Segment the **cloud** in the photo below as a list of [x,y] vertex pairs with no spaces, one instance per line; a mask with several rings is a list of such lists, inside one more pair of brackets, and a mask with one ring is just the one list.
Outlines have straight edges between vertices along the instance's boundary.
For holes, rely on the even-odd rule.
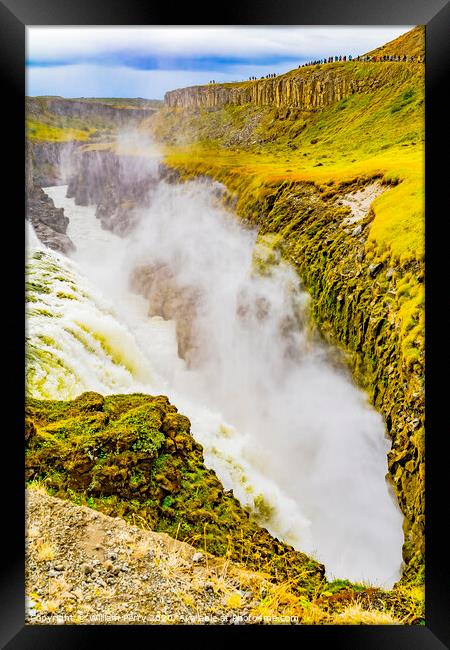
[[153,28],[131,27],[31,27],[27,28],[27,57],[30,62],[46,63],[91,62],[96,58],[117,61],[117,57],[128,58],[132,68],[136,60],[148,58],[155,60],[214,57],[231,59],[262,60],[272,57],[279,59],[295,57],[324,56],[342,53],[362,53],[391,39],[408,30],[409,26],[401,27],[344,27],[163,27]]
[[84,27],[27,27],[27,67],[28,77],[27,94],[56,94],[66,96],[137,96],[160,98],[168,90],[177,87],[204,83],[212,79],[219,81],[245,80],[251,75],[260,76],[272,72],[285,72],[308,60],[338,54],[362,54],[408,31],[410,26],[383,27],[379,26],[293,27]]

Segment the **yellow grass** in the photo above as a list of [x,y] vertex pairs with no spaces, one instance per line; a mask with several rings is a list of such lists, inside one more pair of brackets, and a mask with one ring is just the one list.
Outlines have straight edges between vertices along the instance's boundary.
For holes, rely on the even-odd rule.
[[293,153],[288,156],[276,156],[266,152],[260,156],[251,151],[233,151],[196,145],[188,147],[166,147],[164,151],[168,165],[189,169],[198,173],[211,173],[233,185],[233,177],[238,184],[262,188],[278,182],[291,181],[313,182],[317,186],[345,183],[379,175],[387,182],[394,179],[399,183],[376,198],[372,205],[375,215],[367,243],[374,242],[381,251],[389,250],[394,260],[402,262],[411,259],[422,260],[424,255],[424,154],[422,145],[407,149],[400,147],[355,162],[343,161],[321,167],[314,167],[314,160],[306,162],[304,157]]

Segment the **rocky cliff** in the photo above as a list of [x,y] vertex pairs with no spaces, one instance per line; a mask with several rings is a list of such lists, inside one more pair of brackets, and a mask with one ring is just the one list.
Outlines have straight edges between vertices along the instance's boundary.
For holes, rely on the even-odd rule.
[[71,142],[29,141],[27,147],[29,151],[28,165],[32,175],[33,184],[39,187],[47,187],[60,184],[65,180],[62,177],[62,164],[66,156],[67,161],[71,153],[81,143]]
[[129,105],[113,104],[100,100],[69,99],[61,97],[26,97],[26,111],[28,116],[33,117],[40,117],[44,113],[67,118],[78,118],[88,123],[90,120],[99,121],[110,122],[118,126],[135,124],[154,113],[157,109],[149,106],[143,107],[137,107]]
[[110,121],[119,126],[128,126],[135,124],[144,119],[156,111],[156,109],[150,108],[124,108],[99,102],[90,102],[79,100],[70,100],[58,98],[48,100],[48,110],[54,114],[67,117],[81,118],[88,120],[92,118],[99,118]]
[[68,184],[67,197],[74,198],[77,205],[97,205],[96,216],[101,220],[103,227],[122,235],[130,231],[135,222],[137,208],[146,204],[152,190],[156,185],[157,181],[153,167],[145,156],[133,155],[118,155],[113,150],[107,149],[80,150],[71,158],[72,170]]
[[[389,67],[383,68],[383,63],[370,63],[365,70],[361,70],[357,61],[347,61],[299,68],[273,78],[225,84],[213,84],[183,88],[167,92],[164,98],[165,105],[170,108],[199,109],[219,109],[227,105],[235,105],[252,104],[256,106],[287,107],[310,111],[322,108],[339,101],[355,93],[366,93],[382,86],[390,72]],[[402,36],[370,53],[377,55],[386,54],[415,55],[424,55],[424,26],[417,26]]]
[[[385,419],[387,432],[392,440],[392,448],[388,455],[389,480],[404,516],[403,581],[422,582],[424,566],[424,386],[423,313],[415,311],[407,327],[401,321],[404,302],[410,291],[421,301],[424,277],[422,265],[418,261],[392,267],[388,257],[368,251],[365,245],[375,216],[369,202],[357,211],[355,194],[383,190],[377,179],[357,181],[349,187],[345,183],[337,190],[319,191],[312,183],[286,181],[264,187],[254,194],[245,189],[245,174],[235,211],[245,222],[258,228],[259,236],[272,236],[283,257],[297,269],[312,297],[312,316],[325,338],[345,351],[348,363],[358,384],[365,388],[373,404]],[[222,174],[211,166],[211,177],[232,187],[239,175],[235,168],[231,174]],[[405,334],[415,327],[420,331],[413,340],[414,355],[406,355]],[[196,173],[187,164],[181,171],[181,180],[191,178]]]
[[[64,214],[64,210],[56,208],[52,200],[43,191],[42,186],[49,186],[60,182],[59,170],[60,166],[61,147],[51,146],[61,143],[42,143],[39,147],[28,142],[26,148],[25,188],[26,198],[26,218],[30,221],[39,240],[51,249],[66,253],[73,251],[75,247],[71,239],[66,235],[69,220]],[[50,165],[49,159],[53,161]]]
[[166,106],[170,108],[199,109],[218,109],[228,105],[241,105],[250,103],[257,106],[293,107],[308,111],[319,109],[345,98],[356,92],[362,93],[382,83],[382,77],[370,76],[359,79],[350,73],[355,69],[351,63],[336,63],[325,68],[306,67],[275,78],[258,80],[236,84],[213,84],[206,86],[195,86],[167,92],[164,99]]
[[76,249],[72,241],[66,233],[69,222],[69,220],[64,214],[64,209],[54,207],[53,200],[48,197],[41,188],[34,186],[27,192],[26,203],[26,217],[32,224],[36,234],[40,241],[50,248],[68,254]]

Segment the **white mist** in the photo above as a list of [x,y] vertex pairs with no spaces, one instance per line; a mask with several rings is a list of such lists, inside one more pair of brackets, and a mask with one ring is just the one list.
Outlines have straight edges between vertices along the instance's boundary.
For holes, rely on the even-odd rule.
[[[251,507],[258,494],[274,509],[264,524],[272,533],[325,563],[328,578],[343,578],[390,587],[401,575],[402,515],[386,484],[388,442],[381,416],[369,405],[366,395],[355,387],[348,375],[329,363],[327,347],[309,340],[305,327],[309,297],[294,270],[280,262],[266,276],[254,275],[252,262],[256,233],[243,228],[215,199],[213,185],[199,181],[173,186],[161,181],[152,197],[151,207],[142,211],[137,229],[124,240],[101,229],[94,207],[78,207],[65,196],[65,187],[47,188],[47,192],[70,219],[68,234],[78,248],[73,255],[78,282],[104,295],[110,306],[92,318],[92,327],[108,315],[115,323],[105,330],[120,348],[120,335],[125,356],[139,350],[136,374],[131,367],[125,375],[114,360],[107,361],[109,376],[114,375],[114,382],[100,375],[103,359],[76,357],[79,364],[77,390],[162,392],[191,419],[193,435],[204,445],[206,461],[243,503]],[[193,370],[177,357],[174,323],[148,317],[146,300],[127,291],[129,273],[138,263],[157,262],[169,265],[180,285],[195,287],[200,295],[196,324],[202,352]],[[54,330],[65,324],[59,341],[62,348],[68,320],[75,318],[68,310],[51,324]],[[82,308],[96,310],[103,299],[90,297]],[[55,389],[55,398],[70,396]],[[72,347],[65,356],[76,354]]]

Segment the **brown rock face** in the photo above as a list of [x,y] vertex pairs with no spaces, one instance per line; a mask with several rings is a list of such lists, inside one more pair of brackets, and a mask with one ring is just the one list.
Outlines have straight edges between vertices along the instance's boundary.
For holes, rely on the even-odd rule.
[[176,324],[176,331],[178,346],[178,355],[186,361],[191,366],[199,360],[200,350],[200,343],[195,323],[197,318],[199,302],[201,298],[200,292],[194,287],[180,285],[170,267],[163,263],[146,264],[138,267],[133,271],[130,281],[130,289],[144,296],[149,302],[149,316],[160,316],[167,320],[174,320]]
[[345,72],[341,67],[328,69],[303,68],[292,74],[233,85],[229,84],[221,85],[196,86],[167,92],[164,99],[166,105],[172,108],[197,109],[201,108],[210,109],[218,109],[228,104],[239,105],[250,103],[260,106],[287,107],[294,107],[309,111],[321,108],[340,100],[356,92],[363,92],[367,88],[377,82],[375,78],[358,80]]

